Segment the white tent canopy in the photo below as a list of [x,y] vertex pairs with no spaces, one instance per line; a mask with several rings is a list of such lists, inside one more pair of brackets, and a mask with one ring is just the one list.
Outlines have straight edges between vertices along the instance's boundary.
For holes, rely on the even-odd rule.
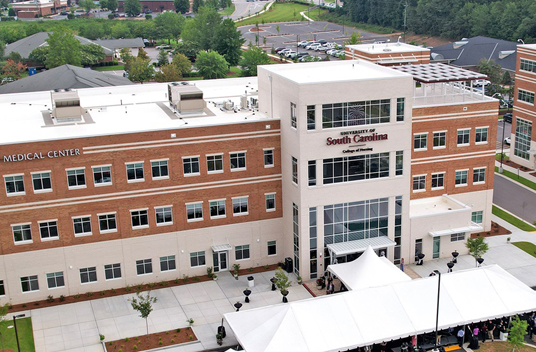
[[398,282],[411,281],[411,278],[403,272],[385,257],[378,257],[370,245],[359,258],[351,262],[338,264],[329,265],[327,269],[329,271],[339,278],[344,285],[350,290],[354,290],[372,287],[376,287]]
[[[439,276],[434,276],[391,284],[380,287],[374,287],[284,304],[280,304],[238,312],[228,313],[224,316],[243,348],[248,352],[278,352],[282,351],[325,352],[338,351],[435,331],[435,327],[438,281]],[[439,317],[439,330],[447,328],[536,310],[536,292],[498,266],[494,265],[441,275],[441,287]]]

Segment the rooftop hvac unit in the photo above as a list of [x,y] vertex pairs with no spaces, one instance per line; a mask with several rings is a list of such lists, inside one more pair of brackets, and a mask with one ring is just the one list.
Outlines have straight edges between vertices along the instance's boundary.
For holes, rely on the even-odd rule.
[[251,97],[250,100],[250,106],[253,108],[258,108],[258,99],[256,98]]
[[203,98],[203,93],[200,89],[196,87],[191,85],[186,85],[176,84],[168,84],[168,98],[171,106],[178,110],[180,114],[185,113],[198,113],[203,112],[206,106],[206,103]]
[[246,95],[242,95],[240,99],[241,105],[241,109],[247,109],[247,97]]
[[227,110],[233,110],[234,106],[234,103],[230,100],[228,100],[224,102],[224,108]]
[[80,99],[78,95],[77,91],[69,89],[69,90],[56,89],[51,92],[52,108],[52,117],[55,118],[58,123],[65,122],[78,121],[82,121],[82,114],[83,110],[80,104]]

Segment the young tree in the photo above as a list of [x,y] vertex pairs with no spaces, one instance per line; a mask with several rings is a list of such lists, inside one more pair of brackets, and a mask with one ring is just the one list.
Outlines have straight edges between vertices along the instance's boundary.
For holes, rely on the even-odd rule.
[[138,51],[138,53],[137,57],[145,60],[150,60],[150,59],[146,51],[142,48],[141,47]]
[[29,59],[30,61],[40,63],[40,64],[45,65],[47,55],[49,50],[49,46],[42,46],[33,50],[29,55]]
[[124,3],[124,8],[125,14],[126,14],[130,17],[134,17],[136,16],[140,13],[141,9],[141,5],[139,0],[126,0]]
[[466,243],[466,246],[469,250],[469,254],[475,258],[475,260],[482,257],[487,251],[488,251],[489,247],[487,243],[485,243],[485,238],[483,237],[479,237],[475,238],[469,238]]
[[216,52],[211,50],[212,51],[203,51],[199,53],[195,62],[195,66],[204,79],[211,79],[224,78],[228,71],[228,64],[224,57]]
[[202,0],[193,0],[192,7],[192,11],[195,13],[197,13],[200,8],[204,6],[204,1]]
[[239,63],[239,65],[242,70],[242,76],[257,76],[257,66],[262,65],[269,64],[270,60],[266,52],[260,48],[250,45],[248,50],[242,54],[242,58]]
[[5,64],[2,68],[3,76],[11,78],[15,80],[20,79],[21,77],[22,72],[23,72],[27,69],[27,65],[26,65],[21,62],[14,62],[13,60],[9,59],[8,59]]
[[219,53],[224,56],[228,63],[232,66],[236,66],[238,63],[242,54],[241,47],[245,40],[242,37],[241,32],[237,30],[234,21],[231,19],[224,19],[218,27],[216,31],[216,35],[218,39],[215,43],[214,49]]
[[275,272],[275,277],[276,279],[275,284],[278,289],[282,292],[287,291],[289,287],[290,287],[292,283],[289,279],[288,277],[281,268],[278,268]]
[[167,82],[178,81],[182,77],[180,72],[176,66],[172,64],[167,64],[161,67],[161,71],[155,73],[155,81],[160,82]]
[[190,5],[189,0],[174,0],[174,4],[176,11],[181,13],[183,14],[188,12],[190,8]]
[[71,32],[65,29],[57,28],[53,33],[49,34],[49,38],[46,40],[49,47],[49,51],[47,55],[45,64],[48,69],[66,64],[70,64],[76,66],[81,66],[81,45]]
[[182,77],[186,74],[191,72],[191,62],[185,55],[178,53],[173,56],[172,63],[175,67],[176,66]]
[[160,49],[157,59],[157,64],[158,66],[162,66],[167,64],[169,63],[168,58],[168,54],[164,49]]
[[8,12],[8,16],[12,16],[10,17],[16,16],[16,14],[15,10],[11,7],[9,7]]
[[521,321],[517,315],[512,320],[512,324],[508,331],[508,335],[507,340],[512,348],[512,352],[514,352],[524,345],[524,337],[526,333],[528,325],[526,321]]
[[361,42],[361,37],[362,37],[360,32],[356,33],[357,32],[353,31],[351,36],[349,40],[345,42],[345,44],[350,45],[360,44]]
[[502,74],[502,69],[500,65],[496,64],[494,60],[488,60],[484,58],[480,60],[477,66],[478,72],[485,74],[489,77],[490,82],[494,84],[498,84],[501,82]]
[[22,56],[17,52],[13,51],[8,55],[7,55],[6,59],[10,59],[14,61],[15,62],[22,62],[23,60]]
[[150,296],[150,291],[144,296],[138,292],[135,297],[128,300],[131,304],[132,308],[139,313],[141,318],[145,319],[146,323],[146,330],[148,336],[148,317],[153,310],[152,305],[157,302],[157,298]]

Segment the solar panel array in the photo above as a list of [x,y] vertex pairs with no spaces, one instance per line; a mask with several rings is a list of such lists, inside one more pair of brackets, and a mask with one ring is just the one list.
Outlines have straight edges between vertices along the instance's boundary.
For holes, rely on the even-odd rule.
[[465,69],[440,63],[435,63],[433,64],[406,65],[390,67],[392,68],[412,75],[414,79],[420,82],[427,83],[452,82],[455,81],[466,81],[487,79],[487,75]]

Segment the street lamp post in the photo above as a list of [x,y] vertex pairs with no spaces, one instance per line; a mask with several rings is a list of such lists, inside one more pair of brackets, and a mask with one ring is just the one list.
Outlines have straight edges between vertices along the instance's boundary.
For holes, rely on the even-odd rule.
[[504,148],[504,143],[505,125],[505,121],[503,116],[503,126],[502,131],[501,148],[501,157],[500,164],[499,173],[503,173],[503,166]]
[[441,274],[438,270],[434,270],[434,272],[438,277],[438,288],[437,301],[436,318],[435,337],[435,345],[434,343],[435,349],[433,350],[438,351],[438,319],[439,315],[440,295],[440,290]]
[[14,315],[13,318],[14,327],[16,336],[16,340],[17,344],[18,352],[20,352],[20,346],[19,341],[17,328],[16,321],[17,318],[21,318],[25,317],[25,314],[20,314],[18,315]]

